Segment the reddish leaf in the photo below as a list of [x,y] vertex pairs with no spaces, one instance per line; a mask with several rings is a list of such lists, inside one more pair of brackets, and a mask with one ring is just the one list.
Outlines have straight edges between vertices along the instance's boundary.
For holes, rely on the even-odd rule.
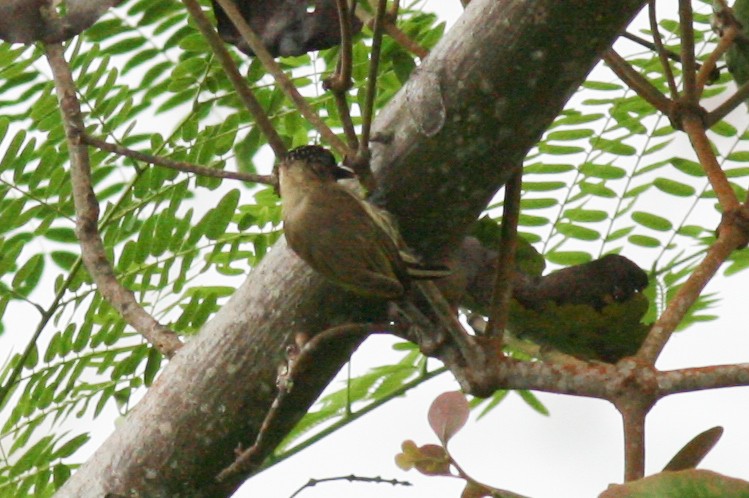
[[671,460],[665,467],[663,471],[676,471],[696,468],[709,451],[715,446],[723,433],[723,427],[717,426],[700,433],[696,436],[685,445]]
[[441,442],[446,446],[448,441],[465,425],[469,415],[469,406],[467,401],[462,393],[457,391],[443,393],[434,400],[429,410],[428,419],[431,427]]

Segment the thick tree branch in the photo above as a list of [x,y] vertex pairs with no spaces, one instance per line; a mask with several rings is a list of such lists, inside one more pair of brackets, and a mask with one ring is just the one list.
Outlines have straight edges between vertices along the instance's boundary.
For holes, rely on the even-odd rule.
[[[392,140],[373,146],[373,165],[379,180],[375,198],[398,218],[405,239],[424,256],[439,257],[457,248],[467,228],[512,173],[512,166],[519,163],[584,79],[603,52],[642,6],[644,0],[559,1],[541,0],[535,2],[474,0],[457,23],[377,118],[373,131]],[[215,475],[233,461],[236,445],[251,445],[275,396],[276,369],[284,360],[284,350],[294,333],[304,331],[312,334],[345,322],[379,322],[385,315],[385,303],[359,300],[327,284],[287,249],[283,240],[273,248],[224,307],[168,365],[146,395],[115,432],[60,490],[58,497],[102,496],[109,492],[128,495],[133,489],[144,496],[171,496],[218,497],[230,495],[241,482],[217,483]],[[308,396],[266,442],[279,441],[302,416],[359,343],[341,341],[327,351],[327,359],[306,377],[303,391]],[[602,375],[613,366],[600,366]]]

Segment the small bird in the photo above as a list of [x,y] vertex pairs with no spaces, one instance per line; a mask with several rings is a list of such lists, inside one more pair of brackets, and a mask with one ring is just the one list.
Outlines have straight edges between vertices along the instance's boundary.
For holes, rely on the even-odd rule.
[[348,290],[364,296],[392,300],[403,297],[412,279],[428,279],[446,276],[450,271],[444,267],[424,265],[407,252],[393,221],[387,213],[359,197],[356,193],[336,181],[343,178],[353,178],[353,173],[338,166],[332,154],[325,148],[313,145],[299,147],[290,151],[278,167],[279,189],[283,202],[282,208],[285,234],[289,247],[314,269],[332,282]]

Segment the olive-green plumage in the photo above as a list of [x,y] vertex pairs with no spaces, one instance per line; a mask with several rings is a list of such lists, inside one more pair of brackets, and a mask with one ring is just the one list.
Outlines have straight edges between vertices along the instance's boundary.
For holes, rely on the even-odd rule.
[[338,167],[331,153],[320,146],[304,146],[291,151],[279,166],[279,186],[283,204],[284,231],[289,247],[314,269],[331,281],[350,291],[369,297],[396,299],[402,297],[409,284],[413,261],[403,253],[399,243],[397,230],[385,213],[365,201],[352,191],[335,181],[340,178],[350,176],[351,173]]

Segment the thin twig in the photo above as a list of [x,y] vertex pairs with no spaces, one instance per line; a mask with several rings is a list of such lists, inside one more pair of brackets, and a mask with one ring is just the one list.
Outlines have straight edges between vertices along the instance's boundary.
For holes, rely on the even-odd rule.
[[266,138],[276,157],[280,159],[285,156],[287,148],[283,141],[276,131],[268,116],[239,72],[231,56],[213,26],[203,12],[202,8],[197,0],[182,0],[203,36],[207,41],[216,56],[238,95],[252,116],[260,130]]
[[296,490],[289,498],[293,498],[299,495],[304,489],[313,487],[322,483],[339,481],[358,482],[381,484],[389,484],[395,486],[412,486],[411,482],[394,479],[385,479],[379,476],[375,477],[367,477],[352,475],[344,476],[315,479],[311,479],[305,484]]
[[[665,49],[659,30],[656,14],[656,0],[648,0],[648,10],[650,26],[652,32],[653,44],[661,62],[672,99],[678,98],[678,92],[672,68],[669,62],[669,55]],[[679,56],[673,53],[679,61]]]
[[685,101],[690,104],[698,104],[699,98],[699,94],[697,90],[696,79],[695,54],[694,38],[693,15],[691,0],[679,0],[679,13],[681,32],[681,55],[683,71],[683,85]]
[[735,249],[747,243],[747,235],[731,222],[722,224],[716,241],[709,249],[705,257],[680,288],[665,310],[652,327],[637,356],[650,364],[654,364],[674,330],[682,321],[707,284],[713,277],[723,262],[725,262]]
[[696,79],[697,91],[697,95],[701,96],[704,90],[705,85],[710,81],[712,73],[716,66],[718,61],[733,43],[736,37],[740,32],[736,26],[728,26],[722,33],[717,45],[699,69]]
[[387,0],[378,0],[377,10],[374,20],[372,45],[371,49],[364,108],[361,110],[362,122],[361,135],[355,161],[352,164],[359,180],[370,193],[377,187],[369,165],[369,146],[374,104],[377,90],[378,72],[384,21],[386,12]]
[[279,389],[276,398],[261,425],[253,445],[248,449],[239,451],[237,457],[234,462],[220,472],[217,477],[217,481],[224,481],[236,475],[247,474],[259,466],[272,448],[268,447],[266,436],[277,430],[276,426],[283,416],[288,404],[287,399],[294,394],[294,381],[298,382],[314,362],[318,360],[324,346],[333,341],[339,341],[345,337],[363,337],[368,334],[384,332],[383,327],[375,327],[371,324],[356,324],[348,323],[322,331],[299,346],[293,358],[289,358],[288,372],[278,381]]
[[99,206],[93,188],[87,147],[78,140],[81,130],[85,129],[79,103],[76,97],[75,85],[70,68],[65,59],[62,44],[51,44],[46,46],[46,54],[52,72],[59,101],[62,118],[68,140],[68,146],[71,164],[70,170],[74,203],[76,214],[76,234],[80,242],[83,261],[95,283],[99,292],[120,314],[126,322],[142,335],[162,353],[170,357],[183,345],[176,334],[155,320],[136,300],[132,292],[120,284],[106,255],[106,251],[98,229]]
[[[430,51],[413,40],[401,30],[392,22],[386,22],[384,25],[385,32],[397,43],[402,47],[411,53],[422,59],[426,58]],[[373,28],[374,17],[362,8],[357,8],[356,14],[368,27]]]
[[708,129],[721,120],[743,103],[749,98],[749,81],[742,85],[734,94],[712,111],[708,113],[705,119],[705,125]]
[[221,170],[214,168],[206,167],[184,162],[171,160],[167,158],[147,154],[99,139],[91,136],[83,132],[80,137],[81,142],[101,150],[130,158],[147,163],[189,173],[193,173],[202,176],[237,180],[246,182],[259,183],[275,186],[277,182],[272,175],[263,175]]
[[337,0],[337,5],[340,25],[341,39],[340,56],[336,68],[336,73],[328,79],[323,82],[323,88],[332,92],[342,126],[350,149],[355,151],[358,147],[358,138],[351,117],[347,97],[347,93],[352,86],[352,58],[351,16],[348,5],[348,0]]
[[681,125],[684,131],[688,136],[699,161],[703,168],[724,212],[728,212],[738,208],[740,203],[735,193],[731,187],[726,175],[718,162],[710,142],[706,134],[705,125],[702,119],[694,113],[685,112],[681,114]]
[[603,59],[620,79],[638,94],[662,113],[669,115],[671,108],[671,101],[646,79],[636,71],[613,49],[609,49],[603,54]]
[[398,15],[400,6],[400,1],[398,0],[392,0],[390,9],[387,13],[386,16],[389,22],[394,22]]
[[512,294],[512,276],[514,272],[515,260],[515,254],[517,243],[517,227],[519,219],[519,210],[522,185],[522,168],[518,166],[505,185],[504,205],[502,218],[500,248],[497,257],[497,269],[493,294],[486,332],[487,336],[501,338],[508,322],[510,301]]
[[[251,49],[267,71],[272,75],[278,85],[287,97],[291,100],[302,115],[320,134],[324,140],[328,142],[333,149],[343,156],[351,155],[351,152],[345,143],[333,132],[310,106],[278,64],[266,49],[262,41],[244,19],[232,0],[216,0]],[[186,2],[196,2],[196,0],[182,0]]]

